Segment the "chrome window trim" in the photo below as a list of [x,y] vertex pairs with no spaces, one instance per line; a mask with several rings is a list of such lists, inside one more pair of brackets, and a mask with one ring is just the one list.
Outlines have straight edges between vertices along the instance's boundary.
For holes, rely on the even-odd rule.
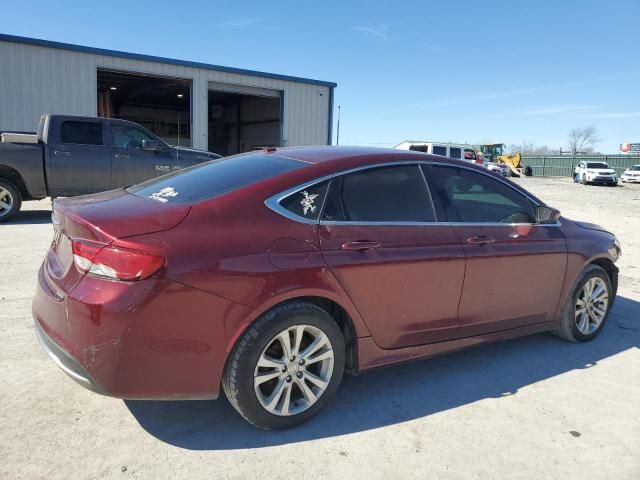
[[[524,225],[548,227],[558,227],[563,224],[558,220],[555,224],[527,223],[474,222],[445,222],[437,221],[437,213],[435,222],[408,222],[404,221],[394,222],[350,221],[327,221],[319,219],[310,219],[296,215],[281,206],[280,202],[289,196],[316,184],[344,175],[363,170],[398,165],[440,165],[464,169],[484,175],[499,182],[525,197],[535,206],[542,205],[527,194],[515,188],[504,181],[502,177],[489,172],[484,172],[466,166],[444,162],[437,162],[421,160],[403,160],[369,165],[365,165],[323,176],[295,186],[266,199],[264,203],[271,210],[289,219],[300,223],[326,225],[366,225],[379,226],[383,225],[392,226],[432,226],[436,225],[457,226],[517,226]],[[321,216],[330,189],[327,189],[320,214]],[[427,185],[427,191],[432,195],[421,167],[420,170]]]

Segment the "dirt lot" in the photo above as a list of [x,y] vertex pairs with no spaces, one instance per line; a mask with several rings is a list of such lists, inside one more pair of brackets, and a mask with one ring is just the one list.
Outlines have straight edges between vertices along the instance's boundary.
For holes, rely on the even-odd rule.
[[52,236],[48,202],[29,202],[16,221],[0,226],[0,269],[4,275],[0,289],[0,479],[30,478],[269,478],[545,478],[640,479],[640,205],[640,185],[620,187],[585,187],[563,179],[526,178],[518,181],[569,217],[601,224],[617,234],[623,246],[619,295],[605,331],[592,343],[581,345],[568,344],[545,333],[345,380],[335,399],[313,422],[291,431],[270,433],[255,430],[240,419],[224,399],[213,402],[125,402],[87,392],[65,376],[36,344],[29,307],[38,269]]

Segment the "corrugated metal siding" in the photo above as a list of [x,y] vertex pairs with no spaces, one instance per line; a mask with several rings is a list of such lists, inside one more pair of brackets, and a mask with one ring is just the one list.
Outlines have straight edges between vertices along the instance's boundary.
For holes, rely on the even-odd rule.
[[611,168],[615,169],[618,176],[622,174],[624,170],[634,165],[640,163],[640,158],[636,156],[624,155],[582,155],[578,156],[522,156],[521,161],[522,165],[527,166],[531,166],[533,171],[533,176],[565,176],[572,177],[577,163],[581,161],[600,161],[607,162]]
[[192,79],[192,134],[194,147],[207,149],[207,99],[209,82],[219,82],[284,91],[283,146],[326,145],[329,132],[330,86],[307,84],[293,81],[253,76],[137,60],[0,41],[0,130],[35,131],[41,114],[48,113],[95,116],[97,109],[97,69],[102,68],[130,72]]

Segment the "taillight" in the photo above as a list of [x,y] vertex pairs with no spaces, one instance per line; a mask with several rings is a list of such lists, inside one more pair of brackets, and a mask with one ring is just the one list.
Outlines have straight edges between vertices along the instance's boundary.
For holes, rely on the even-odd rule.
[[82,271],[95,276],[118,280],[130,281],[146,279],[158,271],[165,263],[165,257],[141,251],[106,245],[101,243],[84,240],[73,240],[72,247],[75,266]]

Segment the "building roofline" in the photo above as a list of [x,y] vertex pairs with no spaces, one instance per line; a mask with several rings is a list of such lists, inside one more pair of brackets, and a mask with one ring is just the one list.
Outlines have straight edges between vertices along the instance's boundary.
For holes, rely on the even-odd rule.
[[264,72],[223,66],[191,61],[174,59],[150,55],[133,53],[99,48],[78,45],[40,39],[4,34],[0,33],[0,41],[24,44],[91,54],[102,55],[149,62],[161,63],[193,68],[203,69],[229,73],[268,78],[286,81],[325,86],[332,88],[336,87],[337,83],[299,77]]

